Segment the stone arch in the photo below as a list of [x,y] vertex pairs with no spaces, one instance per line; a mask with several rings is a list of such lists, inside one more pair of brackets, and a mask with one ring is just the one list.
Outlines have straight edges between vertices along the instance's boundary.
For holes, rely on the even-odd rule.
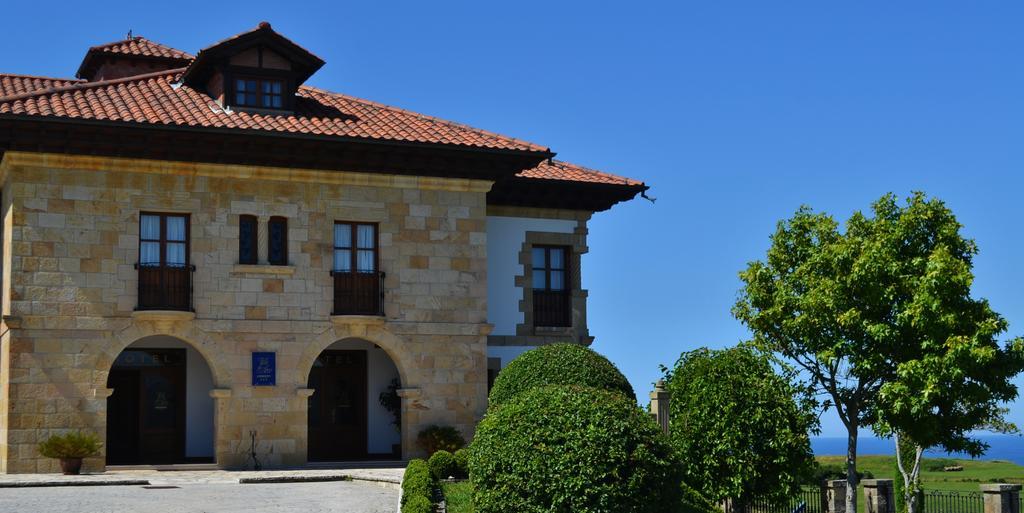
[[[404,340],[384,327],[383,322],[372,320],[368,322],[359,322],[359,318],[347,323],[338,322],[315,338],[306,348],[300,357],[294,371],[297,375],[293,379],[300,384],[299,395],[305,397],[314,397],[314,389],[305,388],[311,377],[316,360],[324,352],[339,342],[351,342],[374,345],[382,350],[393,365],[403,388],[398,391],[401,401],[401,429],[398,436],[402,457],[406,457],[411,446],[413,429],[410,425],[408,414],[410,402],[408,392],[419,392],[421,375],[415,371],[413,358]],[[328,461],[332,458],[329,448],[325,454],[322,439],[315,456],[310,453],[313,435],[307,430],[307,437],[302,444],[307,453],[307,461]],[[367,416],[366,450],[369,455],[371,445],[378,448],[373,454],[380,454],[383,441],[379,438],[371,440],[370,420]],[[372,430],[374,434],[381,430]],[[372,379],[369,373],[367,379]]]
[[413,367],[410,352],[402,339],[383,326],[371,326],[356,324],[342,324],[336,325],[320,334],[311,343],[307,345],[299,360],[296,370],[299,374],[293,377],[295,382],[305,384],[315,361],[323,351],[336,342],[348,339],[361,339],[379,346],[390,358],[397,368],[403,388],[415,387],[419,386],[418,377],[412,371]]
[[[133,444],[121,444],[116,461],[111,459],[115,448],[112,440],[105,440],[103,454],[106,464],[176,464],[207,457],[212,464],[218,461],[218,442],[221,438],[218,399],[226,396],[215,392],[231,392],[219,388],[226,378],[222,373],[224,366],[211,350],[213,343],[203,332],[185,327],[171,328],[143,323],[116,333],[111,344],[102,351],[95,374],[103,380],[95,395],[103,401],[100,430],[110,437],[110,428],[120,433],[114,440],[137,440],[137,449],[131,449]],[[120,401],[116,423],[112,424],[111,401],[118,397],[116,390],[128,390],[128,404],[141,400],[142,391],[132,399],[131,390],[141,390],[142,379],[138,374],[145,373],[148,365],[130,367],[119,374],[114,368],[118,356],[133,348],[181,351],[186,360],[169,368],[181,368],[177,381],[172,377],[170,382],[181,386],[179,421],[173,435],[181,446],[179,454],[155,456],[151,451],[147,457],[142,431],[124,427],[131,424],[131,419],[142,419],[140,410],[125,409],[125,401]],[[147,447],[168,446],[158,440],[155,444],[151,437]]]
[[165,323],[144,321],[133,323],[123,330],[114,333],[111,341],[101,351],[95,368],[94,386],[98,389],[104,389],[113,363],[123,350],[136,341],[153,336],[169,336],[180,340],[195,349],[204,359],[210,370],[216,388],[230,388],[231,375],[226,364],[222,359],[221,352],[217,350],[217,345],[206,333],[194,327],[192,322]]

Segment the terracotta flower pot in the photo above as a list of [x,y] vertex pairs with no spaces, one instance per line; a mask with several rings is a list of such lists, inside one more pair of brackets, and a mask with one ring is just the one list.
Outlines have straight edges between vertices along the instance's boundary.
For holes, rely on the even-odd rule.
[[83,460],[82,458],[60,458],[60,465],[64,475],[79,475],[82,466]]

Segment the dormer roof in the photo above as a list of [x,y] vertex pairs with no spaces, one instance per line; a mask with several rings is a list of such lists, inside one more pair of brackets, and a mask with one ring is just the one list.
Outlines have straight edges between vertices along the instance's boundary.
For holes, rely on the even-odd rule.
[[[191,62],[194,57],[188,53],[147,39],[141,36],[135,36],[125,39],[91,47],[87,52],[76,74],[79,79],[94,80],[104,64],[110,64],[120,61],[125,61],[136,64],[145,64],[141,72],[148,72],[185,67]],[[100,78],[121,78],[108,76]],[[123,74],[119,76],[128,76]]]
[[202,87],[209,78],[219,67],[229,64],[232,58],[252,49],[267,49],[286,60],[294,77],[297,86],[304,82],[326,63],[321,58],[273,30],[269,22],[261,22],[256,28],[225,39],[201,50],[188,67],[182,77],[184,82],[194,87]]

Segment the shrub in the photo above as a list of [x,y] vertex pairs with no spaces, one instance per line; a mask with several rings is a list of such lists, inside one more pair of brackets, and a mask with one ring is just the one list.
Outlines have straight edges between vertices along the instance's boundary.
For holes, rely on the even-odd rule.
[[921,466],[923,471],[934,472],[942,472],[947,467],[959,465],[956,460],[947,458],[928,458],[922,460]]
[[102,445],[97,436],[91,433],[74,432],[70,432],[63,435],[53,435],[38,445],[38,449],[40,454],[45,457],[61,459],[74,458],[85,458],[94,455],[98,453]]
[[486,416],[479,425],[469,456],[470,477],[474,487],[474,511],[481,513],[572,511],[576,512],[621,511],[644,513],[679,511],[684,505],[680,466],[667,440],[655,424],[636,404],[634,400],[620,393],[577,386],[547,386],[523,392]]
[[[820,485],[823,481],[841,480],[845,480],[846,476],[846,470],[845,465],[839,464],[830,464],[820,465],[820,464],[815,467],[812,477],[806,484]],[[863,471],[857,471],[858,482],[864,479],[874,479],[875,477],[871,471],[865,470]]]
[[453,427],[432,425],[423,429],[418,435],[417,440],[417,444],[426,451],[428,457],[440,450],[444,450],[449,452],[453,452],[466,446],[466,441],[460,432]]
[[423,496],[416,495],[407,501],[402,500],[404,503],[401,508],[401,513],[434,513],[435,509],[434,505],[431,500]]
[[[413,459],[409,463],[405,471],[401,487],[402,489],[402,512],[404,513],[420,511],[416,509],[411,509],[407,511],[406,507],[410,502],[417,501],[421,498],[427,501],[429,505],[432,502],[433,492],[435,484],[430,472],[427,462],[421,459]],[[410,508],[414,508],[419,506],[410,506]]]
[[469,473],[468,469],[469,463],[469,451],[467,448],[463,448],[456,451],[453,456],[455,461],[456,471],[455,477],[463,479],[468,477]]
[[606,358],[593,350],[579,345],[562,343],[543,346],[524,352],[508,364],[497,376],[489,396],[489,402],[492,408],[507,402],[518,393],[537,387],[549,385],[573,385],[619,392],[634,400],[635,394],[630,384],[617,368]]
[[669,439],[680,457],[685,481],[708,499],[715,502],[731,498],[741,504],[758,502],[783,503],[797,493],[801,484],[811,476],[815,461],[811,450],[809,434],[816,427],[818,411],[812,397],[795,383],[792,373],[784,367],[775,368],[769,356],[743,345],[723,350],[699,349],[682,354],[672,370],[665,369],[665,387],[671,394]]
[[439,480],[446,479],[453,476],[457,473],[457,467],[455,459],[451,452],[444,450],[439,450],[429,457],[428,464],[431,473],[434,479]]

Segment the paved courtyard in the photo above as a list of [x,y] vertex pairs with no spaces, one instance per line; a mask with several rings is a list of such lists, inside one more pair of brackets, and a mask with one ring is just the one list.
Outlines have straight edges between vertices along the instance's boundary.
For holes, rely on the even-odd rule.
[[102,513],[152,512],[171,513],[204,513],[208,512],[243,513],[271,512],[292,513],[350,512],[355,513],[390,513],[396,510],[398,491],[372,483],[358,481],[328,482],[277,483],[272,484],[204,483],[180,483],[176,485],[126,486],[72,486],[52,487],[0,488],[0,511],[14,513],[66,513],[79,512]]

